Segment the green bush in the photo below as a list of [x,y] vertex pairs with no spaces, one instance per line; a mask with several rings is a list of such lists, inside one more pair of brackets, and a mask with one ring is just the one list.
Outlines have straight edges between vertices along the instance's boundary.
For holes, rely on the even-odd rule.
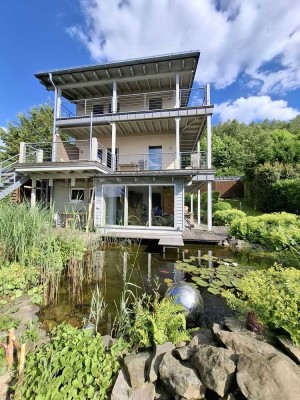
[[300,178],[296,179],[290,179],[282,180],[278,181],[272,185],[271,192],[272,197],[273,201],[272,202],[271,207],[273,211],[280,211],[284,210],[287,212],[299,214],[300,212]]
[[82,330],[66,325],[60,325],[53,332],[50,343],[48,343],[28,354],[26,361],[24,375],[17,388],[17,399],[63,400],[80,399],[107,399],[120,366],[118,359],[120,355],[128,345],[121,338],[116,342],[107,350],[105,350],[102,338],[98,333],[94,338],[90,332]]
[[[207,210],[207,192],[205,192],[201,194],[201,209],[205,211]],[[214,204],[218,203],[220,195],[221,194],[217,191],[212,191],[212,204],[214,207]]]
[[214,204],[213,205],[213,213],[217,211],[223,211],[227,210],[232,209],[232,207],[230,203],[224,201],[220,201]]
[[232,235],[238,238],[244,239],[252,243],[262,244],[271,250],[282,250],[291,246],[298,245],[300,244],[300,218],[296,215],[283,212],[283,213],[264,214],[256,217],[246,217],[239,219],[232,220],[230,226],[230,231]]
[[220,211],[216,211],[213,216],[214,218],[214,223],[217,225],[222,225],[220,226],[226,225],[230,225],[234,220],[238,220],[242,219],[246,217],[246,215],[243,211],[235,209],[227,209],[229,210]]
[[257,315],[261,321],[271,328],[281,328],[288,332],[296,345],[300,345],[300,321],[299,317],[300,309],[300,271],[294,268],[283,268],[280,266],[275,266],[267,270],[255,271],[249,272],[241,281],[237,295],[230,291],[223,292],[223,295],[227,300],[230,306],[243,312],[253,310]]

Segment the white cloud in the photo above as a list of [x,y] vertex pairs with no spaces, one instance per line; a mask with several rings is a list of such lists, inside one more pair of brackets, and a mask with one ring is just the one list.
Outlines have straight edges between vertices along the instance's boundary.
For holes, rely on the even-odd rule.
[[242,97],[232,102],[225,102],[215,105],[214,109],[214,113],[217,114],[222,122],[229,120],[237,119],[240,122],[249,123],[256,120],[262,120],[266,119],[275,120],[289,120],[295,118],[299,113],[299,111],[288,106],[286,101],[282,100],[273,100],[268,96],[251,96],[247,98]]
[[[254,0],[250,1],[236,0],[220,0],[218,10],[216,0],[80,0],[81,6],[84,16],[84,24],[67,29],[71,36],[77,38],[88,50],[95,61],[116,60],[194,49],[201,50],[201,61],[197,78],[201,83],[212,82],[219,88],[226,87],[235,81],[240,73],[245,72],[250,79],[261,83],[261,93],[276,91],[292,90],[300,86],[300,2],[292,0]],[[261,67],[275,58],[280,59],[280,69],[276,72],[261,72]]]

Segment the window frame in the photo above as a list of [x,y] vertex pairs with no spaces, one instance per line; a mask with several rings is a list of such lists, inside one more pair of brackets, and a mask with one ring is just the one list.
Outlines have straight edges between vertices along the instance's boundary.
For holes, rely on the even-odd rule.
[[[73,187],[69,189],[69,202],[72,203],[84,203],[85,199],[85,188],[79,187]],[[81,191],[83,191],[83,198],[81,199],[72,199],[72,193],[74,190]]]

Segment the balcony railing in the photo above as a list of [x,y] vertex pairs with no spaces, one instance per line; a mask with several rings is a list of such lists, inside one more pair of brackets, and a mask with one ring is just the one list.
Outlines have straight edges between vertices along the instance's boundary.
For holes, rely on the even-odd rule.
[[177,158],[175,153],[165,153],[151,154],[147,153],[133,154],[118,154],[116,157],[116,167],[117,171],[123,172],[146,171],[174,170],[179,169],[204,169],[207,167],[206,158],[206,152],[196,152],[192,153],[184,152],[180,152]]
[[[155,111],[165,109],[171,109],[176,107],[176,90],[171,90],[167,91],[163,91],[125,95],[117,95],[117,112],[125,113],[130,112],[148,111],[150,110]],[[111,114],[113,110],[112,107],[112,96],[107,97],[102,97],[62,102],[61,116],[67,118],[78,116],[85,116],[93,114],[95,116],[105,114]],[[206,92],[204,87],[191,89],[181,89],[179,93],[179,107],[181,108],[206,105]]]
[[156,171],[164,171],[182,169],[207,169],[206,152],[180,152],[177,158],[175,153],[152,152],[147,153],[119,154],[113,155],[108,149],[98,142],[96,138],[92,138],[92,141],[84,140],[57,141],[53,144],[49,142],[43,143],[21,143],[19,163],[24,163],[37,164],[47,162],[70,162],[91,161],[96,161],[105,166],[107,170],[121,172]]
[[40,143],[21,143],[20,156],[19,163],[33,163],[31,164],[47,162],[67,162],[90,161],[97,161],[111,169],[111,159],[112,159],[110,151],[99,143],[96,138],[92,138],[92,140],[76,140],[62,141],[58,139],[55,143],[48,142]]

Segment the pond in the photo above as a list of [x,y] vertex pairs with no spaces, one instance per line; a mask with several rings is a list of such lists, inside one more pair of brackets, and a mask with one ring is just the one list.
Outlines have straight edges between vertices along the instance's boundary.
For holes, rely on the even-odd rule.
[[[193,256],[199,258],[204,255],[210,255],[225,258],[232,257],[233,253],[229,249],[218,246],[188,245],[181,249],[178,255],[176,249],[167,249],[165,255],[159,252],[160,248],[149,248],[144,245],[133,245],[125,247],[106,250],[98,250],[93,253],[90,270],[92,275],[91,284],[75,285],[70,278],[64,277],[61,282],[57,304],[43,307],[40,313],[40,318],[44,328],[48,329],[65,321],[73,326],[82,327],[84,318],[88,318],[93,291],[97,284],[101,291],[107,305],[105,318],[105,322],[100,329],[102,334],[109,333],[119,305],[122,292],[125,286],[135,293],[151,292],[155,287],[159,286],[159,291],[163,296],[167,288],[166,280],[171,279],[176,281],[182,279],[189,281],[190,277],[175,268],[175,262]],[[200,288],[205,307],[203,324],[209,326],[214,322],[218,322],[225,316],[229,316],[233,314],[232,310],[227,306],[225,301],[222,297],[211,294],[204,288]]]

